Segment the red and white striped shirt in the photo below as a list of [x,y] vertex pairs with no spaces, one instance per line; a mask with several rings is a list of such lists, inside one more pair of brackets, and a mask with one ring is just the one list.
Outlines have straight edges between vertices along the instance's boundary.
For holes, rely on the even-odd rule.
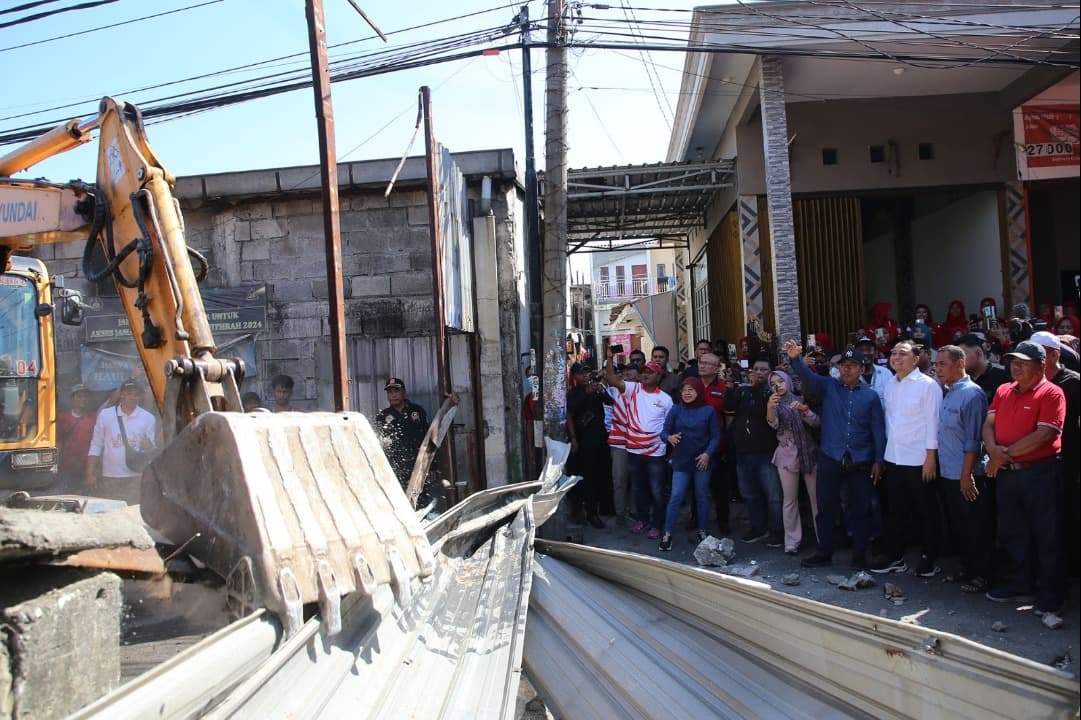
[[608,433],[608,446],[623,448],[626,444],[627,411],[623,395],[614,387],[607,387],[606,390],[614,402],[612,408],[611,426]]
[[[639,382],[625,382],[625,390],[621,399],[626,413],[626,421],[623,426],[624,444],[628,452],[639,455],[660,456],[665,455],[665,446],[660,437],[667,414],[673,404],[671,397],[658,388],[651,392],[646,390]],[[613,429],[617,425],[613,417]]]

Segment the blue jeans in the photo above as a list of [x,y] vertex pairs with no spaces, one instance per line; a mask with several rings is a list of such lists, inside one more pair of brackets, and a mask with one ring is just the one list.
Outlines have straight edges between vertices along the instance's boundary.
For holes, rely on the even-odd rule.
[[736,454],[738,484],[740,491],[747,503],[751,534],[759,535],[766,531],[777,533],[783,532],[782,510],[783,496],[779,474],[772,462],[772,453],[763,454]]
[[711,474],[711,469],[688,472],[674,471],[672,478],[672,490],[666,513],[664,528],[664,533],[672,533],[676,525],[680,509],[687,491],[693,479],[694,485],[694,500],[697,511],[697,517],[699,529],[705,529],[708,524],[709,514],[709,489]]
[[1002,584],[1003,589],[1018,594],[1031,593],[1033,578],[1037,584],[1037,609],[1053,611],[1058,610],[1065,600],[1065,576],[1061,565],[1062,551],[1059,536],[1058,509],[1063,498],[1063,487],[1060,461],[1052,460],[1021,470],[1003,470],[997,475],[996,492],[998,515],[999,539],[1009,555],[1010,567]]
[[841,470],[841,463],[820,452],[817,468],[817,497],[818,505],[816,519],[819,541],[815,555],[833,557],[833,530],[837,516],[841,509],[841,495],[843,490],[848,500],[845,509],[845,526],[852,533],[853,546],[853,557],[866,557],[872,514],[872,497],[875,493],[875,485],[870,477],[871,463],[861,464],[848,471]]
[[[663,498],[667,467],[664,456],[648,456],[628,453],[628,469],[636,506],[636,519],[659,529],[662,525],[665,506]],[[649,512],[652,504],[652,516]]]

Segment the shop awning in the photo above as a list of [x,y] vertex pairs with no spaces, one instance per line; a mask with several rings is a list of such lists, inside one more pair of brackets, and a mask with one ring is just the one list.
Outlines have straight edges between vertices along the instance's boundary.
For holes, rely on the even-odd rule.
[[726,160],[706,163],[688,162],[569,170],[567,208],[568,252],[597,252],[658,247],[686,246],[688,234],[704,227],[706,211],[720,190],[733,186],[735,179],[735,161]]

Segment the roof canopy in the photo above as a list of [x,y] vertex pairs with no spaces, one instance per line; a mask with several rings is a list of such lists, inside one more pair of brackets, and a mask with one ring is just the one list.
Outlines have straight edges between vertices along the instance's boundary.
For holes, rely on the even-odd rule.
[[705,212],[719,191],[734,185],[734,161],[720,161],[707,163],[692,162],[568,170],[567,228],[568,236],[568,253],[639,249],[658,247],[685,246],[689,232],[705,226]]

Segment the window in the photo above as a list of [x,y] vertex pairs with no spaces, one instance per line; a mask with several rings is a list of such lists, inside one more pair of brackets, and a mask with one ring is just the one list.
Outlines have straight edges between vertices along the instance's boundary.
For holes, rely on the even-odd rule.
[[666,268],[665,263],[659,263],[657,266],[657,278],[663,278],[667,277]]
[[615,269],[616,284],[615,282],[614,294],[618,296],[626,296],[628,288],[626,286],[626,270],[625,266],[616,266]]
[[649,294],[648,287],[648,266],[644,264],[637,264],[632,266],[632,293],[635,297],[644,296]]

